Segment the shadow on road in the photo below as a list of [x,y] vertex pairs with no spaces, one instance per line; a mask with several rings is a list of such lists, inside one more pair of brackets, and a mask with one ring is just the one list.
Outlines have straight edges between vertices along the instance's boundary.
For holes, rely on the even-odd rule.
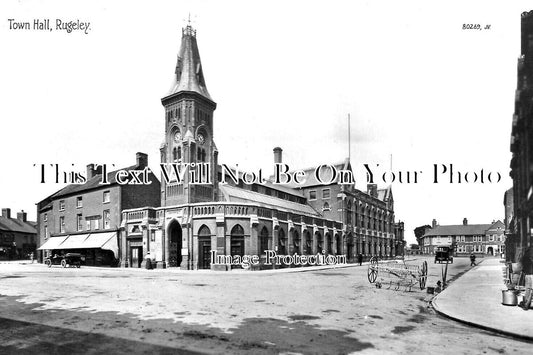
[[276,354],[282,352],[317,353],[347,353],[373,347],[372,343],[362,342],[345,332],[337,330],[324,330],[303,320],[320,318],[307,315],[293,315],[290,321],[272,318],[246,318],[239,327],[231,329],[227,332],[201,325],[187,324],[166,319],[140,319],[132,314],[121,314],[117,312],[90,312],[82,308],[71,310],[56,309],[36,310],[44,304],[39,303],[27,304],[16,301],[18,297],[0,296],[0,310],[3,315],[9,308],[20,320],[0,318],[0,339],[10,339],[0,344],[0,354],[25,354],[42,353],[69,354],[74,352],[83,353],[108,353],[119,354],[142,353],[175,354],[216,353],[220,352],[266,354]]

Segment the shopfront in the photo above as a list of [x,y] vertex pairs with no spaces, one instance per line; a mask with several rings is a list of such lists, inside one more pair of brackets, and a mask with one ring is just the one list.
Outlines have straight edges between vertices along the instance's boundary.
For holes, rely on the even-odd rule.
[[51,237],[38,249],[44,252],[43,259],[56,254],[61,255],[69,252],[82,254],[82,261],[84,265],[93,266],[117,266],[118,262],[118,243],[117,232],[104,232],[100,233],[77,234],[73,235]]

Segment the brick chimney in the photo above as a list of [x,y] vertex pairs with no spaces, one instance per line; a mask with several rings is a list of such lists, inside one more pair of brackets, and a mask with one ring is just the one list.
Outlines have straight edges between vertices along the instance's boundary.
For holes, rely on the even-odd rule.
[[11,209],[9,208],[2,208],[2,217],[9,218],[11,218]]
[[136,154],[136,164],[138,168],[142,169],[148,166],[148,155],[144,153],[138,152]]
[[463,221],[463,225],[466,225],[464,226],[468,225],[468,221],[467,218],[464,218]]
[[274,155],[274,163],[282,163],[282,148],[278,147],[276,147],[273,149]]
[[95,173],[94,168],[94,164],[88,164],[87,167],[87,180],[89,180],[94,177]]
[[435,228],[437,225],[437,220],[435,219],[433,219],[432,224],[432,228]]
[[89,180],[97,175],[101,175],[102,173],[102,166],[100,165],[96,168],[95,169],[95,164],[88,164],[87,167],[87,180]]
[[377,197],[378,196],[377,191],[377,184],[367,184],[367,194],[373,197]]
[[20,211],[22,212],[18,212],[17,215],[17,219],[23,222],[26,222],[27,220],[27,213],[22,210]]

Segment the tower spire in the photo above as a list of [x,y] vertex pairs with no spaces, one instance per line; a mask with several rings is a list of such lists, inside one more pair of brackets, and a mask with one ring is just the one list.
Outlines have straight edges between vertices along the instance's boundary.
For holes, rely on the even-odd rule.
[[190,14],[189,13],[188,22],[185,28],[182,28],[182,34],[181,45],[177,60],[174,80],[167,97],[182,92],[194,92],[199,94],[212,101],[205,82],[200,56],[196,39],[196,31],[191,24]]
[[169,93],[160,100],[165,110],[165,140],[160,149],[162,164],[174,163],[191,164],[191,168],[196,170],[196,174],[187,174],[181,182],[162,176],[162,205],[166,206],[205,201],[216,201],[218,194],[217,168],[218,164],[218,153],[213,138],[213,114],[216,108],[216,103],[211,99],[205,83],[200,57],[196,40],[196,31],[189,22],[184,22],[180,50],[179,50],[173,84]]

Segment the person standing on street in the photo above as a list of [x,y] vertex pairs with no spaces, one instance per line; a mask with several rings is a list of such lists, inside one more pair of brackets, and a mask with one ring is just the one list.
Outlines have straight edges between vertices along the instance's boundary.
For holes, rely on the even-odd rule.
[[362,266],[363,256],[360,252],[358,255],[358,262],[361,267],[361,264]]
[[476,265],[475,261],[476,257],[474,253],[471,253],[470,257],[471,263],[470,267],[471,266],[476,266]]

